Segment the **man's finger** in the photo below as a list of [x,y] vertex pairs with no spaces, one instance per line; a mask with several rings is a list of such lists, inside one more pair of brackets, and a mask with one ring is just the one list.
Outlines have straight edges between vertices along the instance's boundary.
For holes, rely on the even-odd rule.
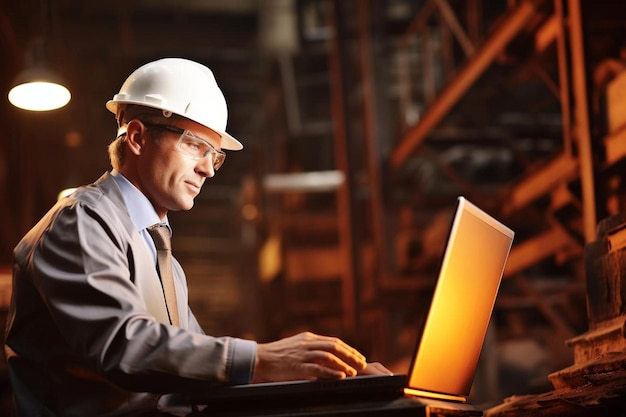
[[364,375],[392,375],[393,373],[388,369],[381,364],[377,362],[373,362],[375,363],[369,363],[366,367],[366,368],[359,372],[359,374]]
[[334,370],[339,371],[347,376],[353,376],[357,374],[358,370],[335,355],[333,353],[320,350],[315,350],[307,353],[305,361],[308,363],[313,363]]
[[308,347],[311,350],[317,350],[330,352],[338,356],[343,360],[348,362],[359,369],[364,369],[367,364],[366,358],[362,354],[339,339],[327,337],[320,337],[319,340],[311,341]]

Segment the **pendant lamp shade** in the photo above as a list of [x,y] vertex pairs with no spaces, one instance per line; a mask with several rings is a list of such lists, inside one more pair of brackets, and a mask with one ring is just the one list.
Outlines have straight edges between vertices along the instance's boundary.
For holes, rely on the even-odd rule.
[[46,111],[56,109],[64,106],[70,101],[71,97],[70,91],[63,85],[58,75],[49,69],[43,66],[27,68],[20,73],[14,81],[13,88],[9,91],[8,96],[9,101],[15,106],[22,109],[34,111]]
[[22,109],[34,111],[46,111],[56,109],[65,106],[71,99],[71,93],[64,85],[60,76],[50,68],[48,56],[48,46],[43,35],[35,37],[26,49],[25,67],[16,77],[8,94],[9,101],[15,106]]

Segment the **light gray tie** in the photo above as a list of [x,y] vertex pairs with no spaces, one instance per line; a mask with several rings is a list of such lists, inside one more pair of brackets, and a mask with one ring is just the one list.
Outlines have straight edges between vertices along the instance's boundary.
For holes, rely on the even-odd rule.
[[179,326],[179,319],[172,267],[171,240],[169,228],[163,224],[156,224],[147,229],[155,244],[157,251],[157,262],[167,308],[171,324],[175,326]]

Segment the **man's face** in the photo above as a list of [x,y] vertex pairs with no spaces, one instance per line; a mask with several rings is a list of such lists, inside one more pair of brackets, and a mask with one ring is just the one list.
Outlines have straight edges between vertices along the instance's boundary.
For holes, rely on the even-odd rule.
[[[140,190],[145,194],[152,203],[158,215],[162,218],[169,211],[188,210],[193,207],[194,199],[199,193],[206,178],[211,177],[215,175],[212,159],[210,155],[201,159],[195,159],[176,147],[181,134],[168,130],[145,126],[146,129],[152,129],[153,137],[161,137],[156,141],[152,140],[146,134],[141,152],[137,157],[137,168],[136,172]],[[189,130],[197,137],[209,142],[215,149],[220,149],[220,136],[215,132],[192,121],[180,119],[167,121],[167,125],[177,128]]]

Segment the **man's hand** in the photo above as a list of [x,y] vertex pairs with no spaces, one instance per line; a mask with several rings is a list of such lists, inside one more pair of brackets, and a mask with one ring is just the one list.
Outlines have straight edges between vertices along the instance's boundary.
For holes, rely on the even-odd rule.
[[364,369],[357,374],[361,375],[393,375],[393,372],[392,372],[381,364],[377,362],[372,362],[374,363],[368,363],[365,369]]
[[285,381],[290,380],[338,379],[356,375],[367,368],[365,357],[356,350],[337,338],[317,335],[309,332],[305,332],[278,341],[264,344],[257,344],[257,358],[254,373],[253,382]]

